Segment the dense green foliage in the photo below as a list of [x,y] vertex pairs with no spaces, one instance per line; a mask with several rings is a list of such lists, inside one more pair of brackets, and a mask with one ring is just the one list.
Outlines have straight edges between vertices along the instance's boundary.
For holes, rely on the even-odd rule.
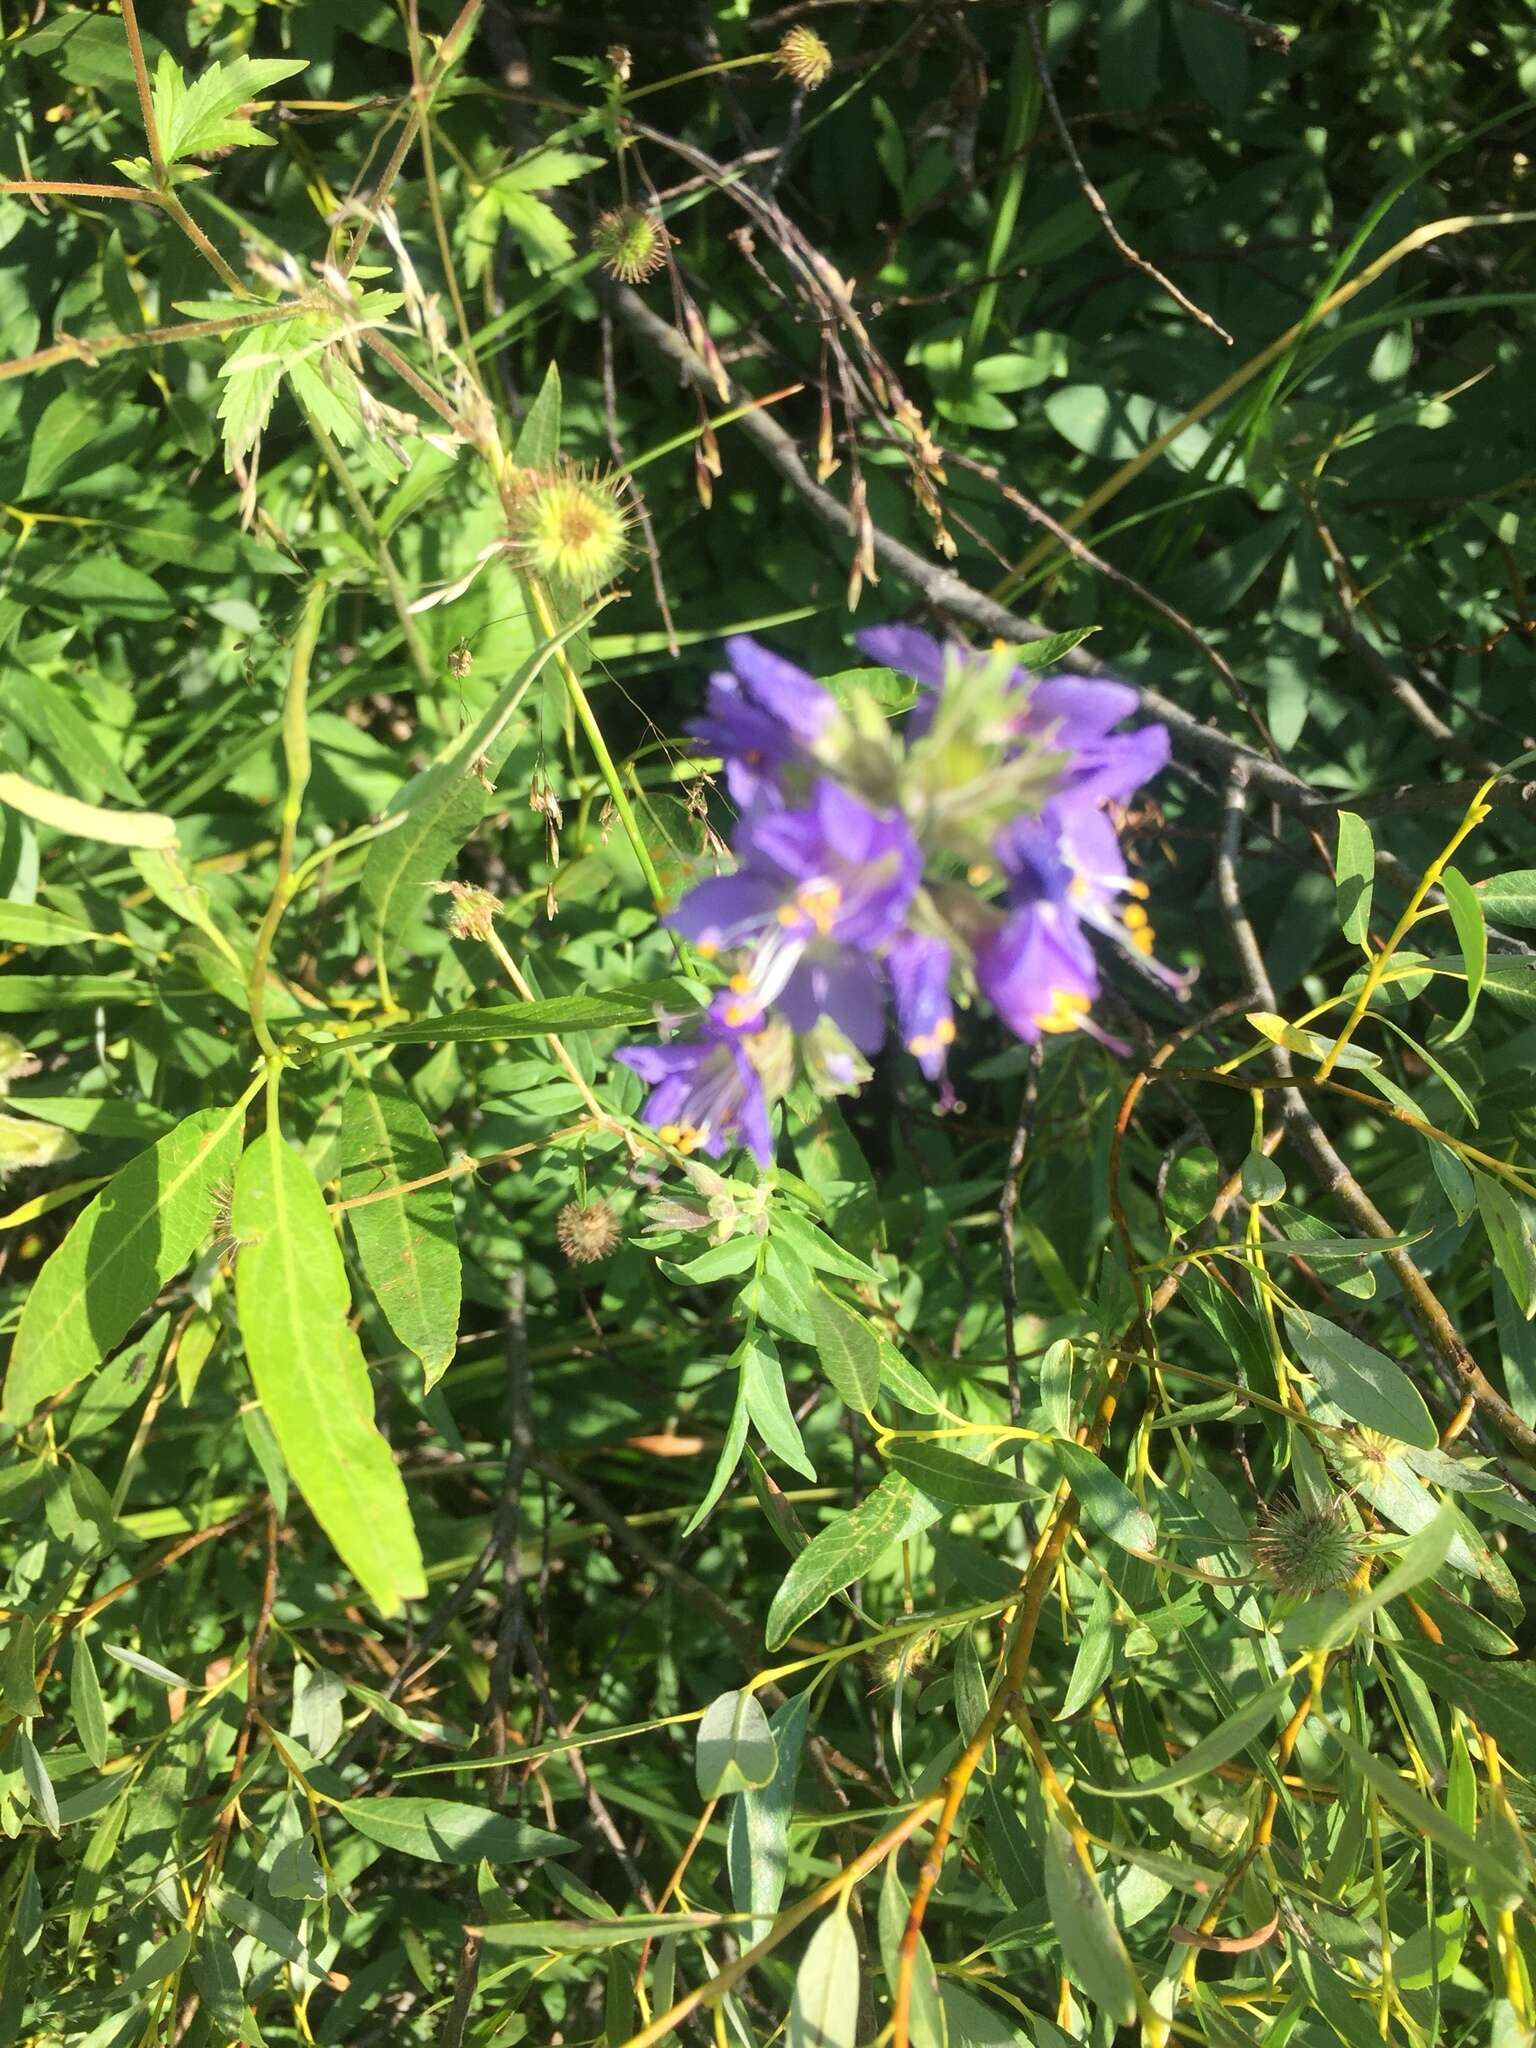
[[[9,1352],[0,1422],[0,2045],[690,2043],[963,2047],[1533,2040],[1536,1945],[1528,1904],[1536,1711],[1524,1616],[1536,1482],[1536,854],[1532,854],[1531,145],[1536,29],[1529,11],[1387,0],[1269,27],[1212,0],[672,7],[365,0],[46,5],[0,12],[0,951],[0,1309]],[[962,1017],[950,1107],[894,1046],[857,1097],[789,1093],[773,1168],[666,1157],[614,1052],[710,985],[656,917],[730,836],[719,765],[686,736],[724,634],[751,630],[823,677],[854,669],[853,627],[897,618],[1131,679],[1173,731],[1174,763],[1122,824],[1183,999],[1113,963],[1100,1018],[1127,1056],[1076,1033],[1033,1055],[978,1005]]]

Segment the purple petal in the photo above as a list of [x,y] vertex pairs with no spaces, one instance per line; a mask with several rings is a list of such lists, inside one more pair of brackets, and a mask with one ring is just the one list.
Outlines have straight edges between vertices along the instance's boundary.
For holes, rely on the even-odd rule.
[[777,909],[787,893],[781,881],[745,868],[734,875],[708,878],[695,886],[666,918],[668,926],[698,946],[705,956],[746,943],[773,923]]
[[898,624],[890,624],[861,630],[855,636],[857,646],[875,662],[907,676],[927,689],[937,689],[944,680],[946,664],[944,644],[919,628]]
[[879,1049],[885,1037],[884,981],[878,965],[866,954],[856,948],[823,941],[806,948],[779,999],[779,1009],[797,1032],[808,1033],[822,1015],[828,1017],[860,1050],[871,1054]]
[[803,746],[812,746],[835,707],[831,696],[811,675],[746,635],[732,635],[724,643],[727,660],[751,697]]
[[1138,708],[1139,696],[1131,686],[1112,680],[1057,676],[1039,681],[1030,692],[1026,720],[1031,731],[1050,726],[1063,746],[1078,747],[1088,740],[1102,737]]
[[929,1080],[939,1078],[955,1033],[949,989],[951,949],[943,940],[926,934],[902,933],[891,943],[886,955],[900,1036]]
[[1099,988],[1092,954],[1078,924],[1054,904],[1043,904],[1017,911],[977,950],[976,967],[979,986],[1005,1023],[1022,1039],[1033,1045],[1045,1031],[1067,1031],[1079,1026]]

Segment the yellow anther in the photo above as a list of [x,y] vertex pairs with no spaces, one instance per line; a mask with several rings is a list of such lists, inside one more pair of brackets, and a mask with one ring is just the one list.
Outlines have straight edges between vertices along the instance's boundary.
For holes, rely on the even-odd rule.
[[990,863],[977,861],[971,864],[967,870],[967,880],[972,886],[981,887],[992,879],[994,870]]
[[746,973],[739,972],[729,978],[728,986],[733,993],[740,994],[748,994],[752,988],[750,978]]
[[696,942],[696,951],[701,959],[710,960],[717,956],[720,949],[716,943],[706,940]]
[[1122,913],[1123,922],[1127,929],[1134,933],[1149,925],[1148,914],[1139,902],[1132,902],[1125,906]]
[[820,880],[805,884],[797,893],[795,901],[800,914],[808,918],[820,936],[828,935],[837,912],[841,907],[842,893],[838,884],[829,880]]
[[776,918],[779,925],[785,928],[793,927],[798,922],[802,912],[797,903],[792,902],[780,905],[776,913]]
[[1035,1021],[1042,1031],[1057,1033],[1069,1032],[1077,1028],[1083,1015],[1091,1008],[1088,998],[1074,991],[1055,989],[1052,993],[1049,1010],[1036,1015]]

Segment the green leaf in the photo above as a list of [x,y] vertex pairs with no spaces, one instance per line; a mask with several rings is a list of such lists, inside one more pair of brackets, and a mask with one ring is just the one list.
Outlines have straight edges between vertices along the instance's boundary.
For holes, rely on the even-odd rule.
[[177,1929],[163,1942],[154,1947],[149,1954],[117,1987],[116,1996],[120,1998],[130,1997],[174,1975],[187,1959],[191,1945],[191,1935],[184,1929]]
[[817,1474],[805,1451],[801,1435],[789,1403],[782,1367],[773,1344],[763,1336],[748,1339],[739,1349],[732,1362],[742,1373],[749,1415],[767,1447],[775,1456],[814,1483]]
[[1243,1192],[1249,1201],[1257,1206],[1266,1206],[1282,1200],[1286,1191],[1286,1181],[1283,1173],[1267,1155],[1257,1149],[1247,1153],[1240,1170]]
[[55,946],[71,947],[96,941],[102,936],[77,920],[49,907],[34,903],[0,902],[0,942],[41,948]]
[[0,1650],[0,1701],[12,1715],[25,1719],[37,1717],[43,1711],[36,1684],[36,1625],[29,1614],[17,1614],[6,1625],[7,1632],[4,1646]]
[[11,1735],[10,1746],[20,1767],[23,1781],[38,1819],[50,1834],[57,1837],[60,1831],[60,1820],[58,1804],[48,1772],[42,1758],[26,1730],[18,1727]]
[[1328,1651],[1349,1640],[1372,1615],[1392,1600],[1435,1575],[1445,1561],[1457,1528],[1457,1515],[1452,1504],[1444,1501],[1431,1519],[1403,1546],[1397,1563],[1376,1582],[1364,1596],[1345,1607],[1308,1647]]
[[917,1504],[910,1484],[898,1474],[888,1473],[878,1488],[854,1509],[839,1516],[817,1533],[792,1564],[774,1597],[764,1629],[768,1649],[777,1648],[832,1597],[869,1570],[912,1525]]
[[191,1961],[191,1975],[205,2009],[218,2032],[232,2040],[240,2039],[247,2015],[242,1984],[232,1947],[222,1931],[205,1918]]
[[[919,1934],[911,1972],[910,2033],[912,2048],[945,2048],[944,2021],[937,1976],[926,1939]],[[882,1879],[877,1917],[879,1948],[888,1987],[893,1987],[899,1974],[902,1941],[911,1905],[900,1878],[897,1856],[886,1858]]]
[[1121,1547],[1138,1554],[1150,1554],[1156,1549],[1156,1530],[1150,1516],[1120,1479],[1093,1452],[1069,1440],[1055,1440],[1051,1448],[1066,1481],[1077,1498],[1084,1518]]
[[1376,857],[1373,838],[1369,825],[1361,816],[1342,809],[1338,815],[1336,859],[1336,893],[1338,917],[1344,937],[1352,944],[1363,946],[1369,934]]
[[1139,1989],[1133,1966],[1091,1866],[1052,1812],[1046,1814],[1045,1892],[1063,1958],[1089,2000],[1117,2025],[1130,2026],[1136,2015]]
[[1512,1886],[1523,1894],[1527,1886],[1527,1873],[1517,1864],[1490,1855],[1480,1842],[1465,1833],[1442,1811],[1399,1775],[1395,1767],[1377,1758],[1332,1721],[1319,1716],[1331,1740],[1385,1800],[1403,1816],[1417,1835],[1436,1841],[1457,1861],[1472,1869],[1501,1896]]
[[462,1278],[451,1187],[446,1179],[381,1199],[361,1199],[444,1173],[444,1157],[429,1120],[406,1089],[390,1076],[377,1074],[354,1082],[343,1105],[340,1194],[353,1205],[346,1211],[364,1273],[394,1334],[421,1360],[429,1389],[452,1361],[457,1346]]
[[1477,1205],[1488,1241],[1517,1309],[1527,1321],[1536,1315],[1536,1246],[1523,1208],[1502,1183],[1481,1171],[1472,1170]]
[[787,2027],[787,2048],[853,2048],[857,2038],[860,1975],[858,1945],[844,1902],[839,1904],[825,1916],[811,1938],[797,1973]]
[[99,1770],[104,1767],[109,1755],[108,1724],[98,1676],[87,1640],[82,1633],[76,1632],[72,1644],[70,1690],[71,1713],[75,1729],[87,1758]]
[[1536,869],[1512,871],[1474,885],[1485,917],[1496,925],[1521,929],[1536,928]]
[[236,1177],[232,1223],[240,1248],[236,1264],[236,1300],[252,1380],[293,1477],[325,1534],[381,1613],[397,1613],[405,1600],[424,1595],[426,1584],[406,1491],[388,1445],[374,1422],[372,1388],[357,1337],[348,1324],[349,1297],[344,1266],[324,1198],[311,1173],[271,1123],[243,1154]]
[[1536,1770],[1536,1670],[1528,1661],[1491,1664],[1471,1652],[1406,1641],[1393,1647],[1447,1706],[1459,1706],[1493,1737],[1500,1746],[1527,1776]]
[[446,754],[406,782],[389,804],[384,817],[403,820],[370,845],[359,885],[368,944],[378,958],[388,960],[416,933],[431,902],[431,891],[481,820],[492,798],[489,789],[519,734],[515,714],[551,657],[595,617],[596,607],[589,607],[530,653],[476,721]]
[[1488,956],[1488,941],[1482,902],[1474,889],[1454,866],[1446,866],[1441,877],[1441,885],[1460,947],[1467,980],[1467,1000],[1462,1015],[1439,1042],[1447,1046],[1461,1038],[1472,1023],[1485,978]]
[[256,145],[271,146],[273,141],[237,115],[242,107],[255,100],[266,87],[307,69],[307,60],[264,60],[239,57],[228,63],[213,63],[188,86],[171,55],[163,54],[156,69],[152,98],[163,156],[168,164],[233,147]]
[[143,1653],[125,1646],[103,1643],[103,1650],[109,1658],[168,1688],[192,1691],[199,1690],[194,1683],[176,1671]]
[[[511,191],[541,192],[565,186],[592,170],[602,168],[606,158],[542,143],[499,175],[496,185]],[[520,444],[516,459],[521,463],[526,461]]]
[[127,1333],[131,1325],[209,1238],[219,1188],[233,1171],[245,1111],[239,1107],[199,1111],[122,1169],[81,1213],[34,1283],[21,1316],[5,1387],[3,1415],[14,1424],[25,1422],[39,1404],[94,1369]]
[[1292,1682],[1288,1676],[1263,1689],[1173,1763],[1131,1783],[1093,1789],[1098,1797],[1133,1798],[1158,1794],[1199,1779],[1231,1759],[1269,1728],[1278,1712],[1287,1707]]
[[1014,1473],[959,1454],[930,1442],[897,1439],[889,1444],[887,1454],[891,1466],[930,1500],[946,1506],[970,1507],[1031,1500],[1037,1496],[1039,1489],[1026,1486]]
[[766,1715],[754,1694],[743,1691],[728,1691],[713,1700],[698,1727],[695,1762],[698,1791],[705,1800],[768,1785],[774,1777],[778,1759],[775,1742]]
[[811,1298],[810,1309],[818,1359],[834,1390],[849,1408],[868,1415],[880,1391],[881,1355],[878,1338],[863,1318],[851,1312],[820,1286]]
[[[423,1044],[496,1042],[618,1028],[653,1027],[655,1006],[669,986],[678,994],[677,984],[636,984],[627,989],[623,984],[600,995],[572,995],[537,1001],[475,1007],[359,1035],[350,1042],[365,1044]],[[691,1008],[691,1001],[684,996],[681,1007]]]
[[335,1810],[358,1832],[394,1851],[427,1862],[472,1866],[482,1858],[492,1864],[525,1862],[571,1851],[576,1845],[564,1837],[530,1825],[483,1806],[458,1801],[405,1797],[366,1797],[339,1801]]
[[1438,1434],[1424,1402],[1405,1373],[1387,1357],[1320,1315],[1287,1309],[1286,1318],[1294,1351],[1326,1396],[1354,1422],[1408,1444],[1431,1449],[1438,1443]]
[[561,443],[562,388],[558,364],[551,360],[537,395],[522,421],[515,446],[514,458],[519,468],[541,470],[552,469],[559,459]]
[[756,1916],[750,1926],[741,1931],[744,1946],[766,1934],[782,1898],[788,1870],[788,1832],[812,1696],[811,1687],[782,1703],[767,1723],[777,1752],[773,1775],[763,1786],[747,1788],[732,1806],[727,1835],[727,1864],[735,1910]]

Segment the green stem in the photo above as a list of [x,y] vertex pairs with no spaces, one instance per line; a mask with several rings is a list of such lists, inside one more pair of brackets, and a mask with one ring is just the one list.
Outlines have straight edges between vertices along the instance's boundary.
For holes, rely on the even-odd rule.
[[308,593],[293,640],[281,724],[286,780],[281,815],[276,877],[270,899],[257,934],[247,986],[247,1003],[258,1045],[269,1061],[276,1062],[281,1055],[265,1019],[266,978],[272,947],[280,920],[293,892],[293,855],[303,796],[310,777],[311,759],[307,724],[307,693],[311,666],[330,589],[324,581],[317,581]]
[[996,275],[1003,266],[1016,227],[1028,171],[1028,160],[1022,153],[1039,117],[1041,92],[1027,27],[1018,32],[1008,78],[1009,108],[1002,155],[1013,160],[998,190],[982,273],[989,281],[980,288],[974,301],[963,353],[963,366],[968,369],[978,358],[987,338],[1002,280]]

